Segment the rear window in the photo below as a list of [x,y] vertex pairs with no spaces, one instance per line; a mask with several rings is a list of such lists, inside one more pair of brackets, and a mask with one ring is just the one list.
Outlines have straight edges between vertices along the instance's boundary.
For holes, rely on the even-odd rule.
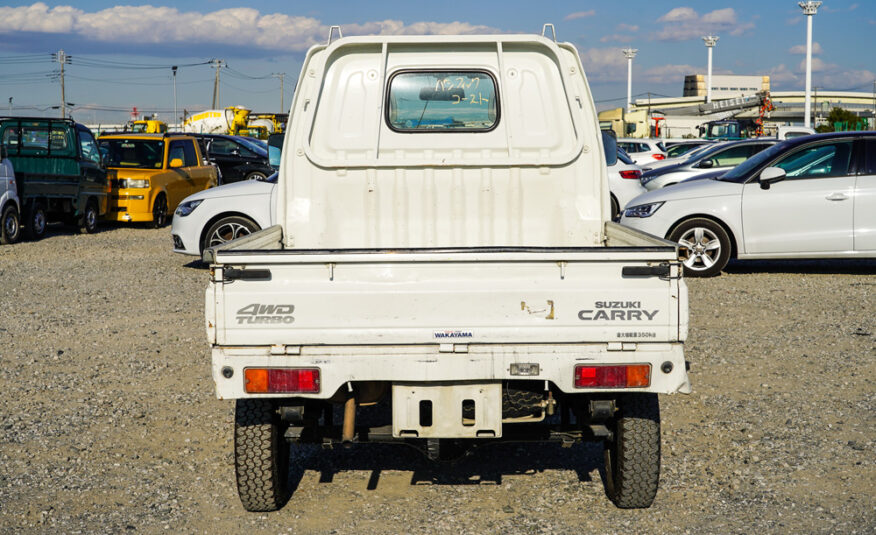
[[486,132],[495,128],[499,119],[498,95],[496,85],[492,75],[485,71],[402,71],[392,76],[388,84],[386,114],[387,125],[393,130],[401,132]]

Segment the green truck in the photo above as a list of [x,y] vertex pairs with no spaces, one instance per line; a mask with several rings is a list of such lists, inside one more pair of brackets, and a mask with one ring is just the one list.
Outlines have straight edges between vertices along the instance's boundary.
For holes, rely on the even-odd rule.
[[88,128],[69,119],[32,118],[28,117],[2,117],[0,121],[0,143],[14,171],[17,194],[22,210],[22,229],[27,237],[36,240],[45,234],[49,222],[59,221],[75,225],[84,233],[91,233],[96,230],[99,218],[107,211],[107,175],[95,138]]

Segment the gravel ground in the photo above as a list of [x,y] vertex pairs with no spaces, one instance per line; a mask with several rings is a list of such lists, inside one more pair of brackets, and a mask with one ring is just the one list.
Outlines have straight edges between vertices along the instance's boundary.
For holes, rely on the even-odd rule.
[[232,402],[215,400],[203,325],[203,292],[208,276],[204,266],[171,252],[169,230],[112,226],[85,237],[58,226],[42,241],[0,247],[0,533],[451,533],[455,535],[489,533],[876,533],[876,319],[876,261],[762,262],[736,263],[717,279],[689,280],[692,324],[686,353],[692,364],[693,395],[662,396],[663,454],[661,485],[654,505],[648,510],[618,511],[605,497],[600,476],[601,448],[595,444],[576,446],[506,445],[483,449],[455,465],[432,465],[413,450],[387,445],[325,451],[304,448],[294,454],[304,469],[292,474],[297,490],[287,507],[274,514],[247,514],[237,501],[232,462]]

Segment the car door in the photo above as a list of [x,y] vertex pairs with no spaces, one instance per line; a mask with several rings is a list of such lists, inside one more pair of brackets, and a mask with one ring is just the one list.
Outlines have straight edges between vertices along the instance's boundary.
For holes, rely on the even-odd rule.
[[[168,153],[169,178],[166,186],[168,206],[168,212],[171,213],[182,199],[195,191],[193,186],[194,182],[189,172],[189,167],[192,162],[186,162],[186,144],[192,144],[187,140],[181,140],[177,139],[170,142]],[[176,167],[169,167],[174,160],[178,160],[182,161],[182,166]]]
[[744,184],[742,202],[743,239],[746,254],[773,254],[793,256],[797,254],[832,253],[853,250],[853,201],[856,176],[850,172],[853,139],[844,138],[811,143],[795,148],[778,158],[771,165],[785,170],[786,178],[764,190],[756,179]]
[[212,139],[209,143],[209,147],[208,158],[218,166],[221,172],[224,184],[241,180],[242,178],[239,168],[239,159],[233,154],[237,149],[237,144],[231,140],[217,137]]
[[876,253],[876,139],[867,139],[861,141],[858,146],[864,150],[864,157],[858,160],[863,161],[856,178],[854,201],[854,249],[858,252],[868,251]]

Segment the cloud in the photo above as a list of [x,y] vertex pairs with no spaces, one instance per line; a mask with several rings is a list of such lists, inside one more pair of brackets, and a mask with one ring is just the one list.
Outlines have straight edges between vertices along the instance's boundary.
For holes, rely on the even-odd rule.
[[607,42],[630,43],[639,36],[637,34],[640,28],[638,25],[632,25],[623,23],[619,23],[616,28],[619,33],[612,34],[604,36],[600,39],[600,42],[607,43]]
[[786,25],[792,26],[798,24],[802,21],[802,17],[798,16],[797,16],[786,19]]
[[673,9],[666,14],[658,18],[658,22],[680,22],[697,20],[698,16],[696,12],[692,8],[686,7],[681,7]]
[[627,73],[626,65],[626,61],[620,49],[616,48],[591,48],[587,49],[579,50],[581,58],[582,64],[589,80],[593,82],[610,82],[625,81]]
[[756,26],[753,22],[740,22],[733,7],[715,10],[701,16],[691,7],[677,7],[657,19],[665,25],[657,32],[655,39],[662,41],[682,41],[696,39],[709,33],[726,34],[736,36],[744,34]]
[[590,10],[586,11],[583,11],[571,13],[564,17],[563,21],[568,21],[577,19],[590,17],[595,15],[595,10]]
[[[812,57],[812,71],[813,73],[827,70],[833,68],[837,68],[838,66],[831,64],[829,64],[817,57]],[[805,72],[806,66],[806,60],[802,59],[798,67],[798,72]]]
[[[677,84],[681,87],[685,76],[701,72],[702,68],[693,66],[688,64],[667,64],[647,69],[642,75],[642,79],[649,83],[660,84]],[[714,69],[713,74],[723,74]]]
[[[180,10],[174,7],[138,6],[117,6],[94,12],[87,12],[71,6],[50,7],[40,1],[29,6],[13,7],[0,7],[0,35],[18,33],[72,35],[84,41],[111,43],[128,46],[132,35],[136,35],[139,44],[165,46],[172,45],[213,43],[223,46],[235,46],[300,53],[315,44],[325,42],[330,27],[313,17],[294,16],[278,13],[264,14],[253,8],[233,8],[204,13]],[[462,22],[417,22],[407,25],[397,20],[385,20],[342,26],[345,35],[377,34],[388,35],[431,34],[468,34],[499,33],[496,28]]]
[[[790,54],[806,54],[806,44],[801,45],[796,45],[789,49]],[[821,54],[822,50],[821,45],[817,42],[813,42],[812,47],[812,54]]]
[[794,82],[796,83],[800,78],[797,73],[792,72],[785,64],[781,64],[768,70],[766,74],[769,75],[771,84],[782,84]]

